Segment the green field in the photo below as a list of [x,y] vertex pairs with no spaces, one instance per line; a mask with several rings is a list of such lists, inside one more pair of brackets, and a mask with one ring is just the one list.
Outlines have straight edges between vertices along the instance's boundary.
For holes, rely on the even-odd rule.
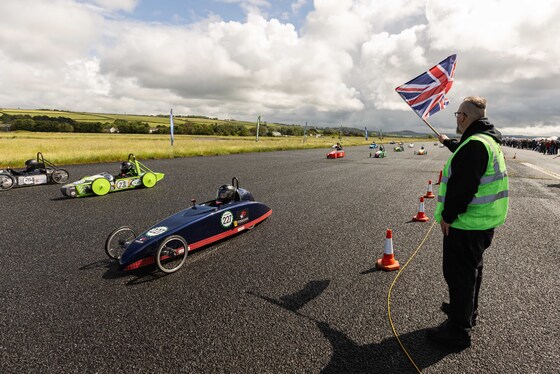
[[[218,155],[297,149],[324,148],[325,152],[329,151],[331,146],[339,140],[334,137],[309,137],[304,145],[301,137],[261,137],[258,143],[254,137],[222,137],[181,135],[175,136],[174,147],[170,145],[169,135],[141,134],[104,134],[51,133],[17,132],[9,133],[0,133],[0,167],[11,167],[16,168],[23,167],[25,160],[34,158],[37,152],[42,152],[47,159],[57,164],[65,165],[71,164],[121,161],[127,158],[129,153],[133,153],[140,159],[152,159],[197,156]],[[343,146],[366,145],[373,141],[382,142],[379,138],[370,138],[368,142],[362,137],[347,137],[342,140]],[[426,138],[420,139],[407,138],[406,142],[426,141]],[[384,138],[383,142],[387,143],[391,140],[404,140],[395,138]]]
[[[37,152],[42,152],[48,160],[61,165],[87,163],[120,161],[126,159],[129,153],[133,153],[140,159],[150,159],[215,155],[311,148],[325,148],[325,152],[338,140],[338,136],[326,136],[317,138],[309,136],[305,144],[301,136],[291,136],[273,137],[261,136],[259,142],[255,142],[255,137],[186,135],[176,135],[174,147],[170,145],[169,135],[161,134],[68,133],[62,132],[52,133],[40,132],[12,131],[14,132],[0,132],[0,167],[23,167],[24,161],[34,157]],[[147,123],[152,127],[160,125],[169,125],[169,116],[90,113],[53,110],[0,109],[0,114],[59,117],[67,117],[79,122],[99,122],[112,124],[115,120],[120,119],[132,122],[139,121]],[[256,124],[251,122],[223,120],[198,117],[175,117],[175,124],[182,124],[187,121],[202,124],[234,124],[254,128]],[[368,144],[372,141],[381,142],[381,139],[370,137],[369,142],[362,137],[351,136],[343,137],[342,144],[346,146]],[[427,139],[401,138],[383,138],[387,144],[390,140],[411,142],[428,140]],[[284,125],[268,123],[268,129],[274,131],[275,126]]]

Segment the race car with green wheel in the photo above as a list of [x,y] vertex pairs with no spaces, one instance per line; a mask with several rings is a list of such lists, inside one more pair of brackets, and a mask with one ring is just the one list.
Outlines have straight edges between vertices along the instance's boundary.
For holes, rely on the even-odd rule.
[[67,184],[61,187],[62,194],[68,197],[80,197],[96,195],[99,196],[106,195],[107,193],[137,188],[143,187],[148,188],[154,187],[158,182],[164,178],[164,174],[160,173],[154,172],[137,160],[133,154],[129,154],[127,161],[122,162],[120,172],[115,175],[107,172],[103,172],[90,176],[86,176],[75,182]]

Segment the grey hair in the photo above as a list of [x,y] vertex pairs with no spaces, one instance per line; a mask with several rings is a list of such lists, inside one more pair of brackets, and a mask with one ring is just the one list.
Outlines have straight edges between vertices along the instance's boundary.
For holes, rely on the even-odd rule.
[[465,98],[463,102],[469,105],[464,106],[464,110],[467,112],[467,116],[474,120],[479,119],[486,116],[486,107],[487,101],[485,98],[478,96],[470,96]]

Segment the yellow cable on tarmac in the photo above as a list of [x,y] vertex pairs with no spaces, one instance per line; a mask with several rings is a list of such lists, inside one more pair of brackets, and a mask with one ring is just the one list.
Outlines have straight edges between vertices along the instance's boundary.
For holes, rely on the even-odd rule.
[[419,250],[427,239],[432,230],[436,223],[435,219],[434,221],[426,234],[426,235],[420,244],[407,261],[404,265],[398,272],[389,288],[388,295],[387,305],[389,322],[391,326],[393,333],[399,344],[401,348],[417,371],[419,373],[423,373],[418,367],[400,340],[393,323],[391,316],[390,306],[392,289],[398,278],[402,272],[407,266],[414,257]]

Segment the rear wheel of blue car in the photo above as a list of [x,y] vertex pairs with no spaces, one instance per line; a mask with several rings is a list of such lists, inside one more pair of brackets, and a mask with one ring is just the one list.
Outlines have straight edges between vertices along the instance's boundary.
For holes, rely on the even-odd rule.
[[127,226],[123,226],[116,229],[109,235],[106,241],[105,246],[105,251],[108,256],[112,259],[118,260],[122,255],[128,246],[136,237],[136,235],[133,229]]
[[158,269],[165,273],[172,273],[178,270],[184,263],[186,259],[188,251],[188,247],[186,241],[180,236],[174,235],[165,239],[160,245],[157,251],[155,261]]
[[1,173],[0,176],[0,191],[8,190],[12,188],[16,183],[15,178],[8,174]]

